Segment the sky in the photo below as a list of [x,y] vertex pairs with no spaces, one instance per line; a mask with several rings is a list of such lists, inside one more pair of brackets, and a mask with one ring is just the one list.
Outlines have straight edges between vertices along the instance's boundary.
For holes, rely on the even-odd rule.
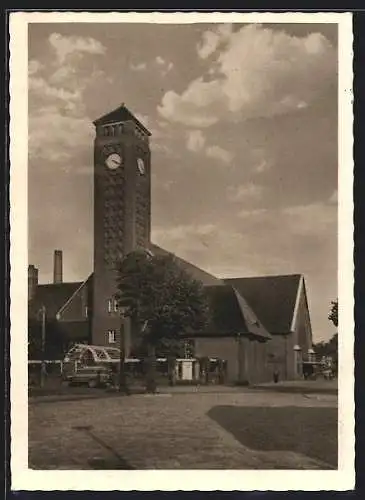
[[30,24],[28,57],[29,117],[28,169],[29,263],[38,266],[41,283],[52,282],[54,249],[63,249],[64,281],[84,280],[93,269],[93,120],[124,103],[151,132],[152,168],[152,242],[220,277],[290,274],[304,274],[306,283],[314,340],[328,339],[335,331],[328,319],[330,301],[337,297],[337,24],[193,24],[183,25],[66,23],[62,24]]

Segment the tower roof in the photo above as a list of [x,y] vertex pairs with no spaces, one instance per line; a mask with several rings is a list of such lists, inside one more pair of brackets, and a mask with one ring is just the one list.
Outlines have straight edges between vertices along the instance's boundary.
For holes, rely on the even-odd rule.
[[123,103],[122,105],[92,122],[96,126],[115,122],[132,121],[136,123],[148,136],[151,136],[151,132],[145,127]]

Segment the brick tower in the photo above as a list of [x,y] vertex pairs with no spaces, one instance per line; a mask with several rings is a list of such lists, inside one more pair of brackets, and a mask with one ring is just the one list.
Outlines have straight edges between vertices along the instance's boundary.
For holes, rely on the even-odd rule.
[[116,262],[138,247],[147,247],[150,241],[151,211],[151,186],[149,138],[151,134],[124,105],[94,121],[96,133],[94,144],[94,275],[93,300],[92,344],[120,347],[121,337],[128,357],[131,344],[131,327],[127,321],[121,328],[121,321],[114,298],[116,290]]

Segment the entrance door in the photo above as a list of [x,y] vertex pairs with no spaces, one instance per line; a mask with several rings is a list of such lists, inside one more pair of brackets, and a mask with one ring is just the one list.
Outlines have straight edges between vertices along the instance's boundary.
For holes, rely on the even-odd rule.
[[182,361],[182,379],[185,380],[192,380],[193,378],[193,362],[190,360],[186,360]]

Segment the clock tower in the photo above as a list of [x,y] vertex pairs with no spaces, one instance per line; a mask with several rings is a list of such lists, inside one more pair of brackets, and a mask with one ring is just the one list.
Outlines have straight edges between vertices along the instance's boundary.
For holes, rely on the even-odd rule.
[[151,190],[149,132],[143,125],[124,105],[94,121],[96,134],[94,144],[94,271],[92,325],[92,344],[114,347],[125,346],[127,357],[130,352],[132,328],[127,320],[121,327],[121,320],[115,299],[116,287],[116,266],[118,261],[135,249],[148,247],[150,240],[151,212]]

